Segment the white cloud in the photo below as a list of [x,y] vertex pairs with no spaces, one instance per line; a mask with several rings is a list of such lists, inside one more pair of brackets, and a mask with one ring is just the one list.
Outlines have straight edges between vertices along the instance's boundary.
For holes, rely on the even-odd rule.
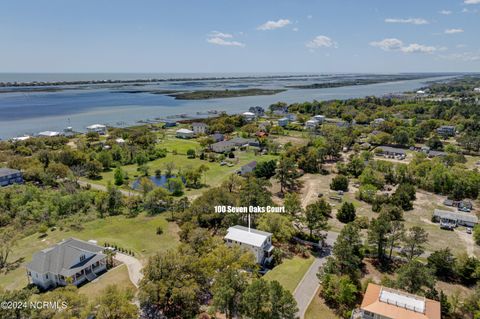
[[287,19],[280,19],[276,21],[268,21],[265,23],[257,27],[258,30],[262,30],[263,31],[268,30],[272,30],[285,27],[286,26],[292,23],[291,22],[291,21]]
[[464,3],[467,4],[480,4],[480,0],[464,0]]
[[394,38],[387,38],[380,41],[376,41],[370,42],[371,46],[379,48],[385,51],[399,51],[405,53],[433,53],[439,49],[433,46],[430,46],[414,43],[406,45],[401,40]]
[[376,41],[370,42],[371,47],[372,46],[377,47],[385,51],[398,50],[403,46],[403,42],[401,40],[394,38],[387,38],[385,39],[380,41]]
[[308,14],[307,19],[312,19],[314,17],[311,15],[309,15]]
[[230,46],[245,47],[245,44],[237,41],[232,41],[223,39],[223,38],[218,37],[214,37],[212,38],[208,38],[207,41],[208,43],[216,45],[225,46]]
[[218,31],[212,31],[211,33],[210,31],[209,37],[227,38],[233,38],[233,35],[227,33],[223,33]]
[[452,11],[448,10],[442,10],[438,12],[443,15],[448,15],[452,14]]
[[405,53],[432,53],[436,51],[437,49],[436,47],[423,45],[414,43],[412,44],[407,45],[409,46],[404,46],[400,48],[401,51]]
[[453,28],[451,29],[447,29],[443,32],[446,34],[453,34],[460,33],[464,32],[464,30],[459,28]]
[[398,18],[386,18],[385,21],[387,23],[396,23],[411,24],[420,25],[427,24],[430,23],[426,20],[422,18],[408,18],[404,19]]
[[208,34],[207,39],[206,41],[211,44],[222,46],[230,46],[241,47],[245,47],[245,44],[240,42],[236,41],[233,40],[233,35],[228,33],[225,33],[217,31],[213,31]]
[[298,27],[294,27],[292,30],[292,31],[297,32],[299,31],[299,28]]
[[306,47],[312,49],[320,48],[322,47],[331,48],[331,47],[335,48],[337,47],[337,43],[330,38],[326,36],[322,35],[318,35],[320,36],[317,36],[312,40],[307,43],[306,42]]

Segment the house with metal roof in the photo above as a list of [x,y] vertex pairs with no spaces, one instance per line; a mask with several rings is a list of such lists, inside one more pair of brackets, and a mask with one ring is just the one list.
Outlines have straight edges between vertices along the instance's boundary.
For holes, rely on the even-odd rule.
[[316,129],[319,124],[319,121],[315,119],[314,120],[313,118],[305,122],[305,128],[308,129]]
[[102,124],[95,124],[91,125],[86,127],[86,128],[88,132],[95,132],[101,135],[103,135],[107,133],[107,126]]
[[262,264],[270,262],[273,258],[272,253],[273,249],[272,242],[272,234],[270,233],[254,229],[238,225],[228,228],[226,236],[224,238],[225,243],[229,246],[237,245],[251,251],[254,255],[258,264]]
[[33,284],[43,289],[47,289],[54,288],[58,286],[65,286],[70,283],[77,286],[86,281],[91,281],[106,270],[107,257],[103,252],[104,249],[94,243],[73,238],[69,238],[53,246],[40,251],[34,254],[31,262],[26,265],[29,284]]
[[232,151],[236,147],[235,143],[234,143],[230,141],[220,141],[218,142],[213,144],[212,143],[210,147],[213,152],[218,153],[223,153]]
[[41,131],[43,132],[39,132],[38,135],[40,137],[56,137],[61,135],[61,133],[56,131]]
[[440,302],[416,295],[370,283],[369,283],[359,310],[354,311],[352,315],[353,319],[378,319],[382,318],[397,319],[441,319],[441,313]]
[[256,118],[256,114],[252,112],[246,112],[242,113],[243,118],[248,122],[252,121]]
[[377,149],[376,154],[379,155],[383,156],[387,158],[394,158],[405,159],[406,155],[406,151],[403,149],[386,146],[379,146]]
[[243,176],[249,173],[253,172],[257,165],[257,162],[255,161],[253,161],[247,164],[242,166],[240,169],[239,173]]
[[13,169],[7,168],[0,168],[0,187],[15,184],[19,184],[23,183],[23,177],[21,171]]
[[253,139],[248,139],[240,137],[236,137],[226,141],[222,141],[215,143],[210,146],[211,150],[217,153],[223,153],[228,152],[236,148],[236,147],[249,146],[256,147],[260,147],[260,144],[257,140]]
[[437,134],[444,136],[444,137],[455,136],[456,132],[455,126],[445,125],[443,125],[436,129]]
[[455,212],[448,211],[437,209],[434,210],[432,221],[440,223],[440,228],[452,229],[458,226],[474,227],[478,223],[478,219],[476,215],[471,213]]
[[186,129],[183,128],[176,131],[176,137],[179,138],[188,139],[193,138],[195,134],[194,131],[187,129]]

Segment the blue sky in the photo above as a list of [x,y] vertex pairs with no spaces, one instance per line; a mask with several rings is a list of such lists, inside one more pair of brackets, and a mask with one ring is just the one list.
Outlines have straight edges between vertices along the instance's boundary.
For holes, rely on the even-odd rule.
[[320,72],[409,72],[432,71],[480,71],[480,0],[295,0],[164,0],[116,1],[80,0],[76,1],[54,0],[16,0],[0,2],[0,72]]

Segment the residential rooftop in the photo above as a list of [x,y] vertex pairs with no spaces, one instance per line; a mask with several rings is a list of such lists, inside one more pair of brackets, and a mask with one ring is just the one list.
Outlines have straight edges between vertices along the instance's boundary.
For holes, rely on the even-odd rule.
[[454,212],[437,209],[435,209],[433,215],[436,217],[443,218],[447,218],[453,220],[460,220],[472,223],[478,223],[478,219],[476,215],[471,213]]
[[21,172],[18,170],[7,168],[0,168],[0,177],[8,176],[19,173]]
[[[103,248],[95,244],[74,238],[69,238],[51,247],[42,250],[34,254],[31,262],[27,265],[27,269],[33,270],[38,273],[49,273],[60,274],[66,277],[72,276],[73,275],[83,268],[86,263],[93,263],[104,258],[106,256],[102,253]],[[93,256],[78,263],[79,258],[86,253],[94,254]]]
[[386,318],[401,319],[441,319],[440,303],[436,301],[419,296],[407,293],[399,290],[393,289],[370,283],[367,288],[360,308],[364,311],[367,311]]
[[258,247],[262,247],[263,244],[268,237],[273,235],[270,233],[254,229],[238,225],[228,228],[227,234],[224,239],[229,239],[238,242],[247,244],[253,246]]

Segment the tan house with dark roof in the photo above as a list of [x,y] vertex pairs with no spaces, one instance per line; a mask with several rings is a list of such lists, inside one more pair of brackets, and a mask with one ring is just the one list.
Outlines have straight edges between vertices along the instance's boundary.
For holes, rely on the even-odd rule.
[[355,311],[352,315],[352,319],[441,319],[441,310],[439,302],[419,296],[407,293],[399,290],[393,289],[370,283],[367,288],[360,309]]

